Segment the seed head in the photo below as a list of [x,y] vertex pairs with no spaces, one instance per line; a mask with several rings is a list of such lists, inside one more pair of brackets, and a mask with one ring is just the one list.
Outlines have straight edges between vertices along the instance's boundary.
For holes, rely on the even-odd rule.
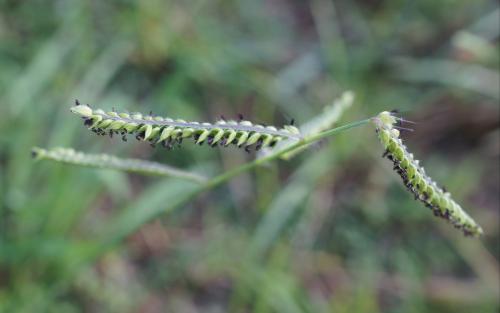
[[409,153],[406,146],[402,143],[399,130],[394,127],[400,119],[390,112],[384,111],[371,119],[376,128],[380,140],[385,149],[383,156],[386,157],[394,163],[394,169],[401,177],[408,190],[413,193],[416,199],[422,202],[433,211],[434,215],[441,217],[447,220],[457,228],[461,229],[465,235],[479,236],[484,232],[479,225],[451,198],[451,194],[436,184],[425,172],[424,168],[420,166],[419,161],[414,159],[413,154]]

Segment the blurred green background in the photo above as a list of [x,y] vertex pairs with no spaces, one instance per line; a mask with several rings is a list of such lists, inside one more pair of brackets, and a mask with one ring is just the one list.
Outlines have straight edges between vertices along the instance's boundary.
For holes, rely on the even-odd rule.
[[[497,1],[475,0],[370,0],[166,1],[0,0],[0,312],[493,312],[499,312],[499,136],[499,53],[500,13]],[[221,114],[231,118],[240,113],[252,121],[282,125],[294,118],[300,125],[319,113],[346,89],[355,91],[356,103],[343,115],[341,123],[363,119],[383,110],[400,109],[406,118],[417,122],[414,133],[403,133],[408,145],[436,180],[444,185],[486,231],[481,239],[466,238],[413,199],[400,182],[388,161],[381,158],[382,149],[371,126],[349,130],[287,162],[279,161],[240,176],[222,186],[187,200],[194,186],[183,181],[80,168],[48,162],[34,162],[30,157],[31,146],[51,147],[64,146],[86,151],[147,159],[215,175],[256,157],[237,149],[212,149],[187,143],[180,149],[169,151],[134,141],[124,144],[119,139],[99,138],[84,129],[80,120],[68,111],[75,98],[98,107],[153,113],[190,120],[215,121]]]

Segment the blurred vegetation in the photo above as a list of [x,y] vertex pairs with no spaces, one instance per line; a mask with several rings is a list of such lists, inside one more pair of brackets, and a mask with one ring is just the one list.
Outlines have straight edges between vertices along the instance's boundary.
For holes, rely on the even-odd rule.
[[[499,133],[499,54],[500,10],[495,0],[397,0],[141,1],[24,1],[0,0],[0,259],[0,312],[499,312]],[[75,98],[98,107],[157,113],[166,116],[212,121],[222,114],[229,118],[241,113],[250,120],[281,125],[294,118],[299,124],[307,122],[348,88],[356,93],[356,101],[341,119],[345,122],[362,119],[384,110],[397,108],[417,124],[413,133],[404,133],[407,143],[428,169],[484,228],[485,236],[479,240],[465,238],[410,197],[382,153],[372,127],[353,129],[303,153],[288,162],[280,161],[239,176],[224,185],[193,197],[193,183],[171,178],[146,177],[107,170],[94,170],[53,163],[35,163],[30,158],[31,146],[64,146],[90,152],[146,159],[208,174],[220,173],[256,157],[237,149],[213,149],[186,144],[178,150],[153,149],[146,144],[94,137],[68,110]]]

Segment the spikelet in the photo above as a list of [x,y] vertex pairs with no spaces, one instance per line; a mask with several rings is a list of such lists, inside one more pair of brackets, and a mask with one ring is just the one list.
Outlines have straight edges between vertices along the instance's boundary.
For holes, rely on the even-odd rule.
[[153,145],[160,144],[169,149],[176,145],[180,145],[184,139],[190,138],[194,139],[195,143],[201,145],[205,142],[213,147],[218,145],[223,146],[235,145],[249,151],[252,147],[256,150],[266,147],[273,147],[283,139],[301,139],[299,129],[291,125],[286,125],[279,129],[277,127],[254,124],[249,121],[220,120],[215,123],[188,122],[183,120],[150,115],[143,115],[139,113],[128,113],[106,112],[100,109],[94,110],[87,105],[83,105],[76,101],[76,105],[70,110],[82,117],[86,126],[98,135],[108,134],[112,137],[115,133],[121,135],[123,140],[127,140],[126,134],[134,134],[136,139],[149,142]]
[[439,187],[425,172],[424,168],[419,165],[419,161],[414,159],[413,154],[409,153],[406,147],[401,140],[399,131],[395,126],[398,122],[399,118],[395,117],[393,113],[385,111],[372,118],[373,125],[375,125],[378,136],[385,149],[384,157],[386,157],[394,163],[394,169],[401,177],[408,190],[413,193],[416,199],[422,202],[433,211],[434,215],[445,219],[452,223],[456,228],[461,229],[466,236],[480,236],[483,232],[481,228],[451,197],[450,193]]

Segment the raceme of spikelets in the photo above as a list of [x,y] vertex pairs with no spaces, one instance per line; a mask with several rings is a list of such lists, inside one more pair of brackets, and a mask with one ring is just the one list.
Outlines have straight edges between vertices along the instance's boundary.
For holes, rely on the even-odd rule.
[[466,236],[480,236],[483,232],[481,228],[451,197],[450,193],[439,187],[425,172],[424,168],[419,165],[419,161],[414,159],[413,154],[409,153],[406,147],[401,140],[397,124],[403,119],[396,117],[392,112],[383,111],[371,120],[376,128],[379,138],[386,150],[383,156],[394,162],[394,169],[401,177],[406,187],[414,194],[416,199],[424,203],[437,216],[445,219],[452,223],[456,228],[461,229]]
[[184,139],[190,138],[194,139],[195,143],[201,145],[206,142],[209,146],[228,146],[232,144],[238,147],[244,147],[248,153],[253,146],[256,151],[266,147],[273,147],[280,141],[284,139],[301,139],[299,129],[291,125],[286,125],[279,129],[273,126],[266,126],[253,124],[249,121],[243,120],[238,121],[221,119],[215,123],[188,122],[184,120],[167,118],[137,113],[128,113],[106,112],[100,109],[93,109],[76,101],[76,105],[70,110],[82,117],[86,126],[98,135],[110,134],[111,138],[115,134],[121,134],[123,141],[127,140],[126,134],[134,134],[137,140],[147,141],[152,145],[160,144],[169,149],[181,144]]
[[112,169],[143,174],[163,176],[170,176],[202,183],[208,180],[203,176],[159,163],[137,159],[125,159],[116,157],[112,155],[102,154],[89,154],[69,148],[64,148],[60,147],[48,150],[36,147],[32,148],[32,158],[39,160],[48,160],[82,166],[107,169]]

